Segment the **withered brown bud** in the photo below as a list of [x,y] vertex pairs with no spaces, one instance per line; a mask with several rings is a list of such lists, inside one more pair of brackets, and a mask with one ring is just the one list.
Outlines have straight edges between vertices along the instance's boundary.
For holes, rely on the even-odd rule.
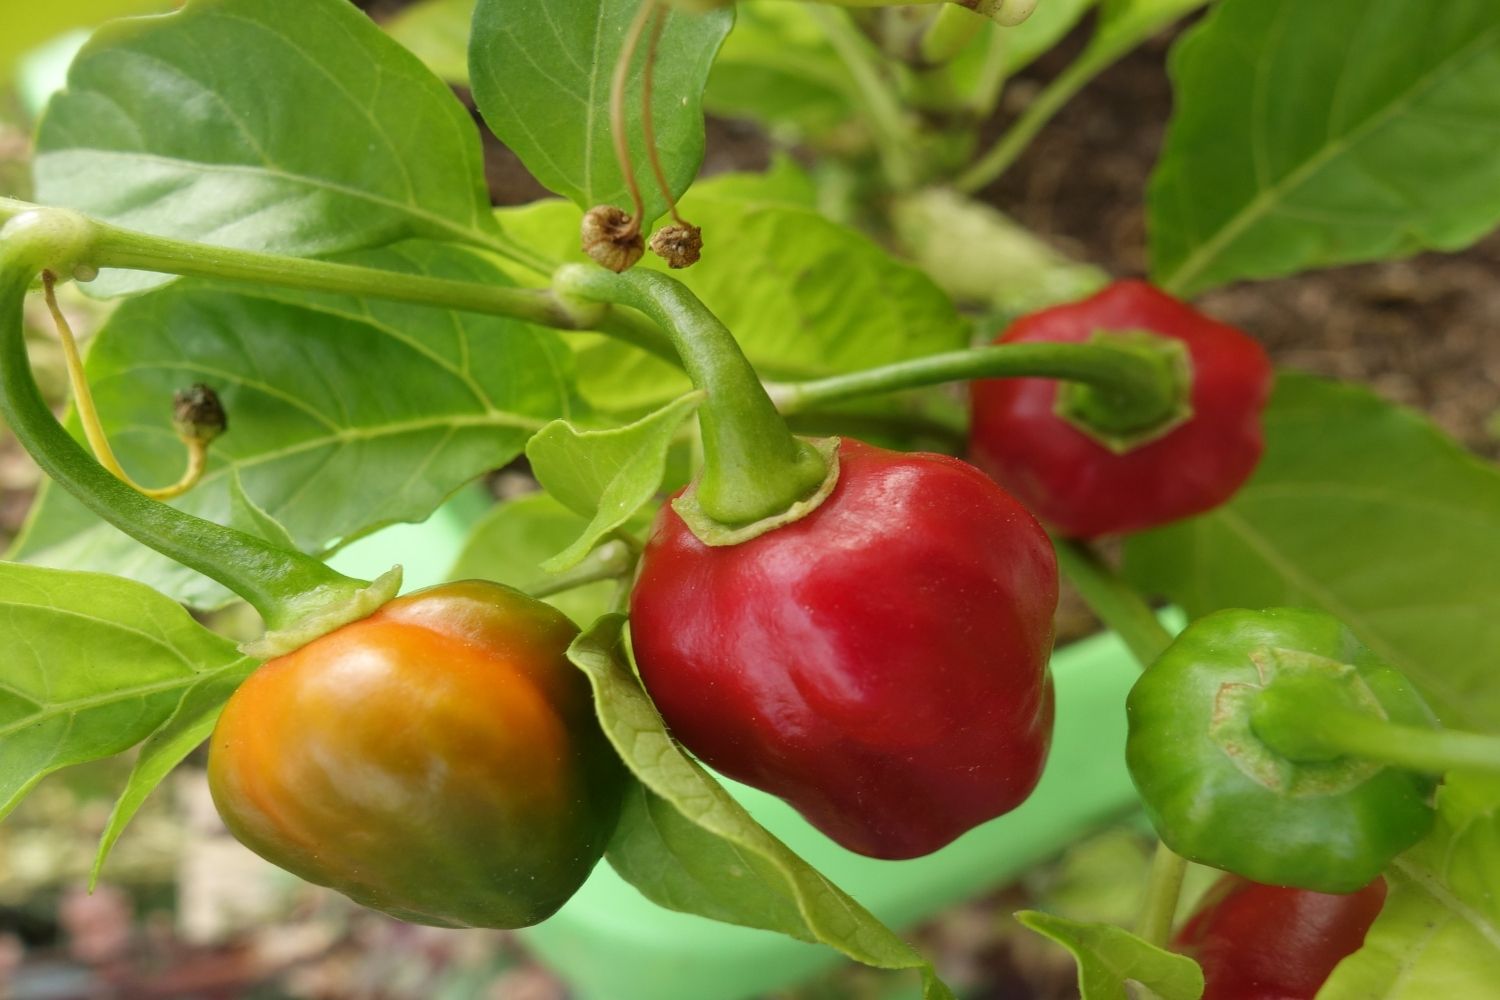
[[652,237],[649,245],[652,252],[661,257],[674,269],[690,267],[700,259],[703,242],[700,227],[684,223],[674,223],[661,228]]
[[590,209],[583,217],[581,228],[581,243],[583,251],[595,262],[620,274],[634,265],[644,255],[644,239],[627,213],[615,206],[601,205]]
[[173,428],[183,439],[208,443],[227,430],[227,415],[217,394],[209,387],[201,383],[196,383],[187,389],[176,392],[173,398]]

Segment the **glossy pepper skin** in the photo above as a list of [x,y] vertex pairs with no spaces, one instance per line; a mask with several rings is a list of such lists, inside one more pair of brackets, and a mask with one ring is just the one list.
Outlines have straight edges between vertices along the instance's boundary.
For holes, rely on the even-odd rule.
[[1159,437],[1119,454],[1057,413],[1059,381],[1033,378],[979,380],[971,388],[970,458],[1037,514],[1041,521],[1065,536],[1085,539],[1140,531],[1207,511],[1228,499],[1251,475],[1263,451],[1261,417],[1274,377],[1264,350],[1244,332],[1211,319],[1142,281],[1119,281],[1088,299],[1036,312],[1015,322],[996,342],[1087,342],[1100,332],[1146,331],[1183,342],[1187,350],[1191,379],[1191,416]]
[[411,922],[453,927],[520,927],[545,919],[573,894],[596,864],[617,820],[625,773],[595,721],[589,685],[563,655],[578,629],[558,611],[509,587],[468,580],[415,592],[257,669],[229,700],[210,741],[209,779],[214,801],[231,832],[256,853],[307,880],[331,887],[365,905]]
[[1174,948],[1196,959],[1203,968],[1206,984],[1202,1000],[1313,1000],[1338,963],[1361,947],[1386,898],[1387,887],[1383,877],[1352,893],[1335,895],[1259,884],[1228,875],[1213,887],[1174,941]]
[[1346,757],[1315,761],[1289,761],[1261,741],[1251,721],[1257,693],[1282,671],[1316,671],[1347,685],[1365,704],[1399,724],[1431,727],[1436,721],[1422,699],[1401,676],[1361,644],[1338,619],[1319,611],[1281,608],[1262,611],[1224,610],[1198,619],[1143,673],[1128,697],[1127,765],[1147,812],[1165,844],[1186,858],[1260,882],[1332,893],[1353,892],[1373,880],[1393,857],[1425,835],[1435,819],[1430,802],[1436,781],[1425,775]]
[[824,833],[851,850],[881,859],[909,858],[935,851],[970,828],[1020,805],[1040,777],[1050,741],[1054,698],[1047,668],[1058,588],[1054,551],[1040,526],[1021,505],[967,463],[939,455],[895,453],[847,439],[840,444],[838,484],[822,505],[805,517],[736,546],[706,546],[667,504],[656,519],[631,601],[631,635],[642,680],[677,740],[721,773],[785,798]]

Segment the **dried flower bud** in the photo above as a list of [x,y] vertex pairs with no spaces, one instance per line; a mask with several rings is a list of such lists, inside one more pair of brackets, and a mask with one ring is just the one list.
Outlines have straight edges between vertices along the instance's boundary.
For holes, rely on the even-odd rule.
[[678,223],[665,226],[656,232],[651,239],[649,245],[652,252],[661,257],[674,269],[690,267],[700,259],[703,242],[700,227],[684,223]]
[[638,228],[633,225],[631,217],[621,209],[606,204],[591,209],[584,215],[581,228],[581,242],[583,251],[595,262],[620,274],[634,265],[644,255],[644,242]]
[[217,394],[205,384],[197,383],[187,389],[176,392],[173,398],[173,427],[184,440],[200,442],[206,444],[227,430],[227,415]]

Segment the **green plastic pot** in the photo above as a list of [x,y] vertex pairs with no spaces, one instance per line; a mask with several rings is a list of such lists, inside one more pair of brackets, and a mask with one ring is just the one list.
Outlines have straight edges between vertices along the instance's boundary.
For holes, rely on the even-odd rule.
[[[852,854],[822,836],[779,799],[731,782],[727,786],[761,823],[892,927],[909,927],[947,907],[1011,880],[1093,830],[1134,811],[1138,801],[1124,764],[1125,697],[1140,672],[1123,644],[1110,633],[1057,649],[1052,661],[1058,703],[1054,743],[1041,784],[1023,807],[974,830],[935,854],[911,861],[883,862]],[[577,1000],[736,1000],[786,988],[839,961],[838,952],[766,932],[727,925],[662,909],[647,901],[602,863],[579,893],[552,919],[521,932],[524,941],[569,983]],[[352,545],[333,560],[340,571],[372,577],[399,560],[405,564],[407,590],[441,582],[484,500],[466,493],[421,525],[398,525]],[[919,995],[912,975],[910,996]]]

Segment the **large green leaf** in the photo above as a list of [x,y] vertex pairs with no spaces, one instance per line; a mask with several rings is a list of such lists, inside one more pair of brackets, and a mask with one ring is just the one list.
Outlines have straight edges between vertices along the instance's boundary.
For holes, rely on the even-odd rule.
[[[237,469],[249,499],[287,529],[300,547],[315,552],[392,522],[421,520],[463,483],[516,457],[534,430],[570,410],[570,357],[557,334],[510,320],[380,301],[286,291],[253,298],[187,282],[123,304],[98,336],[86,365],[103,420],[124,465],[142,482],[173,482],[183,460],[168,420],[172,390],[202,380],[218,391],[229,413],[230,431],[214,443],[206,478],[176,504],[220,523],[244,519],[244,505],[232,503],[230,472]],[[17,546],[16,557],[47,564],[106,570],[138,579],[191,604],[212,606],[224,594],[216,585],[139,545],[97,519],[61,490],[46,487]],[[360,264],[489,282],[506,280],[489,264],[459,248],[437,244],[408,243],[351,257]]]
[[[683,213],[704,230],[704,258],[691,269],[674,273],[724,321],[763,377],[783,380],[820,377],[966,346],[970,329],[949,298],[920,270],[897,260],[864,234],[826,219],[804,204],[798,179],[784,171],[757,181],[743,175],[717,178],[696,187],[683,201]],[[594,405],[610,411],[637,411],[660,405],[691,388],[680,371],[637,350],[602,338],[577,339],[580,391]],[[553,200],[501,213],[508,230],[566,260],[583,260],[575,238],[580,214],[574,206]]]
[[648,898],[662,906],[731,923],[775,931],[805,941],[824,943],[867,965],[889,969],[918,969],[923,975],[925,1000],[952,1000],[952,994],[920,955],[861,906],[757,823],[715,779],[672,741],[650,700],[623,659],[623,616],[610,614],[574,641],[568,657],[590,677],[603,730],[642,785],[627,801],[625,812],[606,853],[613,867]]
[[1202,970],[1192,958],[1165,951],[1115,925],[1075,921],[1037,911],[1021,911],[1015,915],[1023,925],[1063,946],[1074,955],[1078,968],[1078,981],[1082,1000],[1130,1000],[1127,982],[1139,982],[1163,1000],[1197,1000],[1202,996],[1205,984]]
[[[171,15],[118,22],[101,29],[74,61],[66,90],[53,100],[38,133],[35,196],[45,203],[73,207],[132,229],[235,247],[308,255],[348,251],[416,236],[488,244],[500,235],[488,206],[477,132],[468,115],[446,86],[346,0],[193,0]],[[114,273],[93,286],[102,292],[137,290],[168,280],[159,275]]]
[[1176,49],[1171,64],[1178,104],[1150,193],[1153,273],[1158,281],[1182,294],[1239,279],[1283,275],[1304,269],[1468,245],[1500,221],[1500,157],[1494,155],[1500,107],[1500,5],[1491,0],[1452,0],[1424,3],[1396,0],[1220,0],[1215,9]]
[[9,811],[42,777],[60,768],[114,755],[156,734],[166,733],[186,705],[201,714],[204,692],[214,693],[208,702],[219,702],[257,664],[237,651],[233,644],[201,627],[176,603],[138,584],[107,575],[61,571],[0,562],[0,647],[5,650],[4,676],[0,683],[0,817]]
[[1397,859],[1387,873],[1388,897],[1362,948],[1339,965],[1317,995],[1320,1000],[1425,1000],[1436,997],[1478,997],[1492,995],[1500,978],[1500,832],[1500,785],[1491,777],[1452,774],[1438,793],[1439,823],[1430,837]]
[[1415,681],[1450,724],[1500,730],[1500,686],[1494,682],[1500,655],[1500,470],[1467,454],[1419,416],[1384,403],[1365,389],[1283,374],[1265,418],[1267,451],[1255,475],[1229,504],[1205,516],[1129,540],[1126,571],[1141,585],[1171,598],[1196,616],[1223,607],[1313,606],[1339,617],[1371,648]]
[[[585,208],[610,203],[629,210],[631,202],[616,159],[610,120],[611,80],[629,25],[641,7],[639,0],[478,0],[471,42],[470,71],[475,99],[491,129],[512,149],[544,186]],[[667,13],[654,80],[652,108],[657,150],[670,188],[679,197],[695,179],[705,151],[702,97],[710,66],[733,21],[732,8],[704,14]],[[642,141],[642,72],[634,72],[625,97],[626,127],[646,207],[643,220],[654,220],[666,210],[666,202],[654,185]]]

